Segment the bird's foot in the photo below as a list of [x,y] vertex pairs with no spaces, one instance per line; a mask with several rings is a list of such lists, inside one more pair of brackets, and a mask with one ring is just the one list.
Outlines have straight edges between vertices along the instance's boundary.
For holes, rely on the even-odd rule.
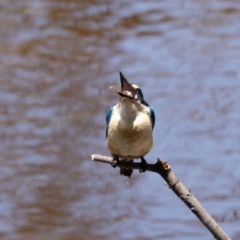
[[113,160],[112,164],[111,164],[113,168],[117,168],[115,167],[119,164],[119,160],[120,161],[118,156],[117,155],[113,155]]
[[146,160],[142,157],[141,158],[141,169],[139,169],[140,174],[141,173],[146,171],[147,169],[147,164]]

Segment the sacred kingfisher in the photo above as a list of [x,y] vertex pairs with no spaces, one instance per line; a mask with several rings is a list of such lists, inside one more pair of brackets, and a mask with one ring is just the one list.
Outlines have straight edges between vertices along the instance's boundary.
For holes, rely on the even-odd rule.
[[[141,167],[140,172],[145,172],[147,163],[144,157],[152,148],[153,142],[152,132],[155,124],[155,115],[153,110],[144,99],[141,89],[136,85],[128,82],[120,71],[120,77],[121,87],[115,86],[110,87],[120,95],[119,102],[108,110],[106,117],[106,122],[107,126],[106,133],[106,137],[107,147],[114,159],[113,167],[116,167],[116,163],[119,161],[125,161],[129,162],[139,158],[141,159]],[[120,174],[130,178],[133,170],[126,167],[120,169]]]

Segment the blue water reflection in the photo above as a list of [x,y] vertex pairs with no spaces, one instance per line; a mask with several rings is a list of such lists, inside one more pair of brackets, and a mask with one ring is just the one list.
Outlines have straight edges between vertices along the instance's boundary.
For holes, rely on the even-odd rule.
[[20,3],[13,1],[2,1],[0,11],[0,67],[1,71],[0,88],[0,143],[1,158],[0,181],[0,239],[59,239],[114,239],[159,239],[212,239],[211,235],[179,199],[164,184],[160,177],[152,173],[140,174],[136,171],[130,181],[120,175],[118,171],[99,163],[92,162],[90,157],[92,153],[108,154],[105,143],[105,114],[109,107],[117,102],[117,95],[108,87],[119,82],[120,69],[129,81],[135,82],[142,87],[146,99],[155,110],[157,119],[154,131],[154,148],[145,158],[154,163],[158,157],[168,160],[173,170],[180,179],[192,192],[226,232],[234,239],[240,239],[239,182],[240,130],[240,34],[240,10],[238,1],[194,1],[182,0],[174,4],[167,1],[131,2],[67,1],[63,0],[47,2],[25,0]]

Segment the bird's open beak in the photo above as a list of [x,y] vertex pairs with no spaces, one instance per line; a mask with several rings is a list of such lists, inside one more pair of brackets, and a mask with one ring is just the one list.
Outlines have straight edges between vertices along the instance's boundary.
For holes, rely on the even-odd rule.
[[126,97],[133,100],[138,98],[137,93],[136,95],[136,91],[126,79],[120,71],[120,75],[121,87],[117,86],[115,86],[109,87],[118,93],[121,97]]

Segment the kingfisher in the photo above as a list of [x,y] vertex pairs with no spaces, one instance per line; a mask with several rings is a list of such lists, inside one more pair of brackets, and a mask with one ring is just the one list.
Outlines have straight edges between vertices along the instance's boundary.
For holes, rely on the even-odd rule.
[[[155,115],[154,111],[145,100],[142,91],[138,85],[128,82],[120,71],[120,77],[121,87],[117,86],[110,87],[120,96],[118,103],[109,109],[106,115],[106,122],[107,126],[106,131],[106,139],[107,147],[113,158],[113,162],[112,166],[116,168],[118,161],[126,161],[126,166],[131,163],[135,159],[141,159],[141,166],[140,173],[146,171],[147,163],[144,157],[151,149],[153,145],[153,139],[152,134],[155,123]],[[120,174],[130,178],[132,174],[133,170],[127,167],[120,167]]]

